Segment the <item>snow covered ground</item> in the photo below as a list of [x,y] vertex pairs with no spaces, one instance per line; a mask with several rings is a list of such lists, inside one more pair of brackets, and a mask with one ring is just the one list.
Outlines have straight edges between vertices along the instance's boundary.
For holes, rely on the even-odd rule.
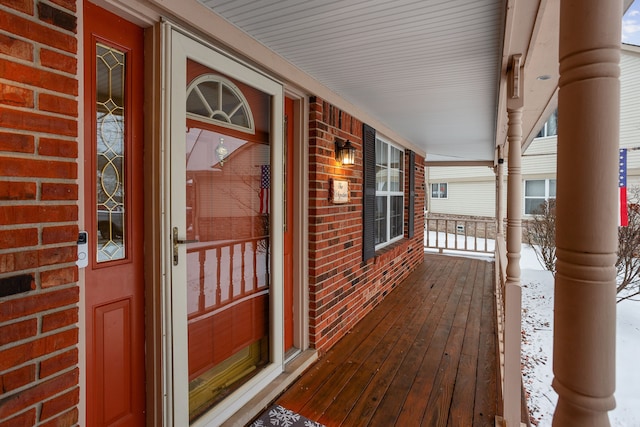
[[[557,397],[551,386],[553,375],[552,371],[553,317],[553,293],[554,281],[553,276],[540,265],[532,248],[523,244],[521,264],[522,272],[521,278],[523,289],[523,316],[522,320],[523,330],[522,356],[523,362],[523,372],[525,387],[529,393],[529,408],[534,422],[539,426],[550,426]],[[640,427],[640,366],[637,361],[640,354],[640,302],[627,300],[617,304],[617,314],[616,383],[615,395],[617,407],[608,414],[613,427]]]

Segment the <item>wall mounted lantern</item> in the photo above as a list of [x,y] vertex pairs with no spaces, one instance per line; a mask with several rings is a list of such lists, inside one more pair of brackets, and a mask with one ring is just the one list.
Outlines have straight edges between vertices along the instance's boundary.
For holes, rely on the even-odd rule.
[[335,144],[335,159],[343,165],[355,165],[355,153],[356,149],[351,144],[349,140],[343,143],[341,143],[336,137]]

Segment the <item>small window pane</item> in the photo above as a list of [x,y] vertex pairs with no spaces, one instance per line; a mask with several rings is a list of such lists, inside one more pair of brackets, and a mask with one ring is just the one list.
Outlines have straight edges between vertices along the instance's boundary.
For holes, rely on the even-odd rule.
[[447,198],[448,196],[448,187],[447,183],[432,183],[431,186],[431,197],[434,198]]
[[403,224],[403,196],[391,196],[390,229],[390,239],[400,236],[402,234]]
[[547,122],[547,129],[546,136],[553,136],[557,135],[557,112],[554,112],[550,117],[548,121]]
[[556,196],[556,180],[549,180],[549,197],[551,198],[555,198]]
[[375,244],[382,243],[386,241],[386,223],[387,201],[387,197],[376,196],[375,224]]
[[545,180],[529,180],[525,182],[525,197],[545,197]]
[[525,201],[525,214],[531,215],[543,213],[543,207],[545,200],[544,198],[526,198]]

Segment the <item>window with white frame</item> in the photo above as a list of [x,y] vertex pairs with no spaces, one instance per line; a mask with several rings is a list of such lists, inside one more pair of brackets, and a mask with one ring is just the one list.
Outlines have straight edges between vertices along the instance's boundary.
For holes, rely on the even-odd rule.
[[557,135],[557,111],[558,110],[554,111],[536,136],[536,138],[541,138],[553,136]]
[[376,136],[375,154],[376,162],[376,191],[375,216],[375,243],[376,249],[403,237],[404,209],[404,154],[403,150]]
[[431,186],[431,198],[434,199],[444,199],[448,198],[448,184],[446,183],[432,183]]
[[556,179],[541,179],[539,180],[525,180],[524,203],[524,211],[525,215],[533,215],[539,213],[541,213],[544,203],[556,198]]

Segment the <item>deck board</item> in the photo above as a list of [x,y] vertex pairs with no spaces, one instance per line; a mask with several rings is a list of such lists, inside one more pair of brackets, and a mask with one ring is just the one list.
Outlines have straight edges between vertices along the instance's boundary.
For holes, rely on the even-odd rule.
[[495,328],[495,299],[493,295],[493,262],[482,259],[457,257],[435,254],[425,254],[425,262],[391,293],[280,397],[277,403],[327,426],[449,426],[493,426],[497,407],[497,368]]

